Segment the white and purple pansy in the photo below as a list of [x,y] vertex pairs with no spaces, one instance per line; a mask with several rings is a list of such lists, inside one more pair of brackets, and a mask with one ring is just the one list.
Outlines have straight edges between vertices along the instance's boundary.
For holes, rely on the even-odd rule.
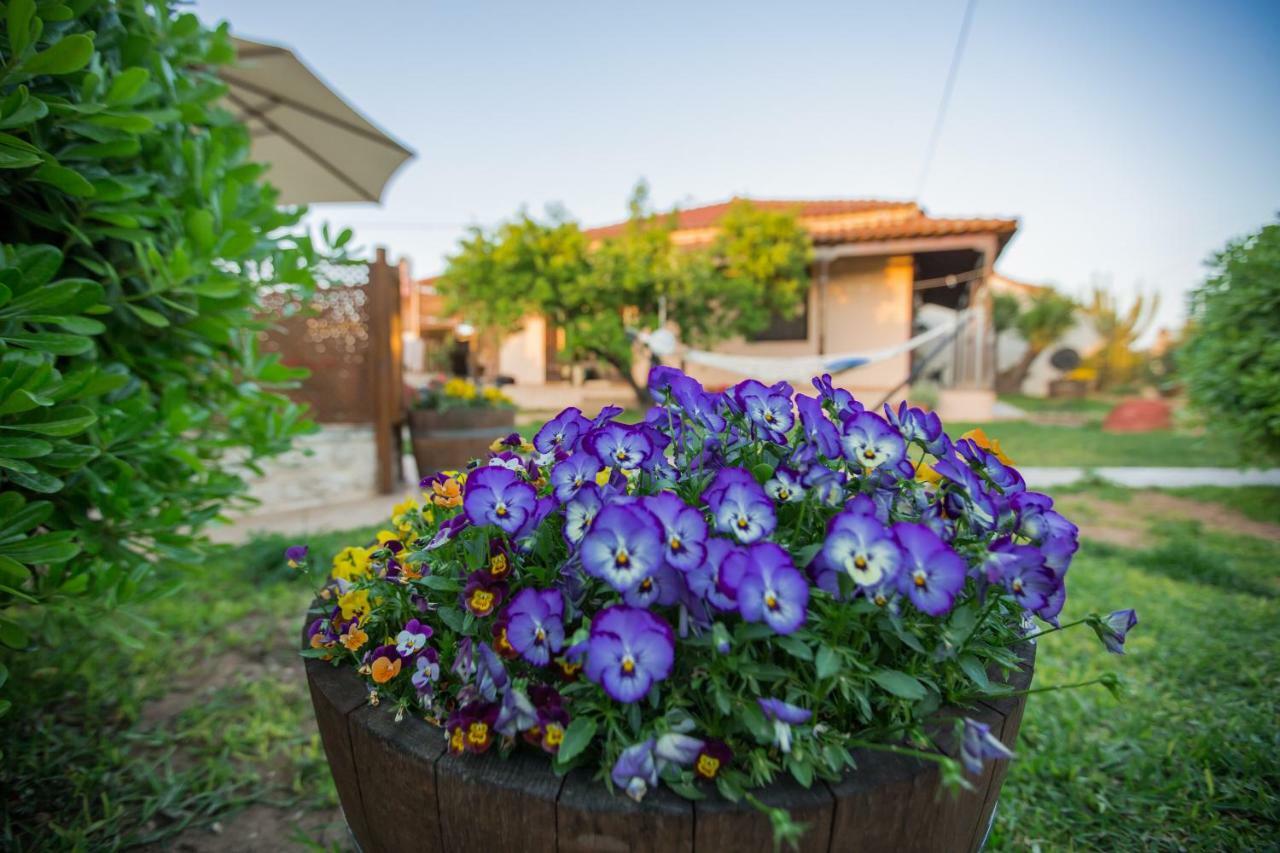
[[401,656],[407,658],[422,650],[433,633],[433,629],[429,626],[422,623],[417,619],[413,617],[396,636],[396,649]]
[[656,571],[663,561],[662,529],[656,518],[637,503],[625,504],[606,505],[599,513],[581,542],[579,551],[584,569],[590,576],[602,579],[619,593],[625,592]]
[[532,443],[537,450],[544,454],[559,451],[571,452],[576,449],[579,440],[592,425],[582,414],[581,410],[576,407],[568,407],[543,425],[534,436]]
[[887,579],[894,578],[902,561],[901,549],[888,530],[875,516],[859,511],[846,510],[833,517],[828,525],[828,534],[821,552],[824,564],[832,570],[844,573],[860,587],[872,587]]
[[738,583],[736,596],[740,614],[748,622],[764,622],[779,634],[791,634],[800,628],[806,620],[810,586],[804,577],[795,567],[789,555],[775,543],[762,542],[745,549],[746,569]]
[[775,744],[784,753],[791,752],[792,735],[791,726],[807,723],[812,717],[812,712],[793,704],[774,698],[757,698],[757,702],[766,719],[773,723]]
[[688,505],[673,492],[663,492],[642,499],[642,505],[662,524],[665,561],[678,570],[687,571],[701,564],[706,554],[705,544],[708,532],[703,514],[694,507]]
[[602,465],[624,470],[638,469],[645,465],[654,454],[655,448],[646,429],[641,425],[628,425],[610,422],[589,431],[583,439],[583,445]]
[[865,469],[872,470],[885,466],[894,466],[905,458],[906,444],[901,435],[882,418],[873,413],[863,411],[848,417],[844,422],[841,438],[841,443],[844,456],[850,463]]

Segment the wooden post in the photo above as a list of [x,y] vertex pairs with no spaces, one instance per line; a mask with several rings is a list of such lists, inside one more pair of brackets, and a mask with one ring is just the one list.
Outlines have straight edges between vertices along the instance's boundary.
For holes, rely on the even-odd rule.
[[386,248],[378,248],[375,259],[370,265],[368,292],[369,378],[373,392],[373,422],[377,460],[376,487],[379,494],[392,494],[401,479],[400,472],[401,373],[400,300],[399,275],[388,262]]

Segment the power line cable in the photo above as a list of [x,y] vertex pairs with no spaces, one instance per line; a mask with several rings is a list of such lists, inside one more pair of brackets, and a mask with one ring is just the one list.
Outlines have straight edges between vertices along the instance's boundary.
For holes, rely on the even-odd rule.
[[968,0],[965,9],[951,63],[945,82],[941,99],[926,151],[926,155],[917,185],[915,199],[920,200],[927,181],[949,105],[977,0]]

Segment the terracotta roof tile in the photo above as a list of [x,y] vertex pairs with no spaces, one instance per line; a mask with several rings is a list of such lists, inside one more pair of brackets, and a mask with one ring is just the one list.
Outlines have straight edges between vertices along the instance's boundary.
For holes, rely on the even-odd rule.
[[[998,235],[1003,243],[1011,237],[1018,227],[1017,219],[983,217],[961,218],[938,218],[929,216],[915,202],[879,200],[749,200],[755,206],[770,209],[793,209],[818,245],[987,233]],[[683,245],[699,245],[714,239],[714,227],[738,198],[726,202],[682,210],[677,213],[677,227],[673,239]],[[603,239],[621,232],[626,226],[623,222],[584,231],[589,238]]]

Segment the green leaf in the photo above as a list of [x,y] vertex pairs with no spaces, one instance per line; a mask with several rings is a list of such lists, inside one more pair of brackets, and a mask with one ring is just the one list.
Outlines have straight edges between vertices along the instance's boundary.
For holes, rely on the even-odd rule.
[[33,475],[38,473],[37,469],[29,463],[23,460],[7,458],[0,456],[0,469],[4,469],[23,474]]
[[0,545],[0,554],[28,564],[61,563],[71,559],[81,552],[81,546],[72,541],[75,535],[74,531],[60,531],[35,536]]
[[780,647],[787,651],[792,656],[806,661],[813,659],[813,654],[810,648],[803,641],[796,637],[788,636],[781,636],[774,642]]
[[973,655],[964,655],[958,659],[958,663],[964,673],[980,688],[984,690],[988,689],[990,685],[988,677],[984,668],[978,660]]
[[44,160],[42,152],[34,146],[8,134],[0,133],[0,169],[8,169],[27,168],[33,166],[40,165]]
[[0,643],[14,649],[23,649],[29,644],[29,636],[23,627],[12,621],[0,619]]
[[158,328],[163,328],[170,325],[168,318],[159,312],[149,308],[128,304],[128,308],[140,319],[148,325]]
[[148,81],[150,76],[148,71],[141,67],[131,67],[118,74],[113,80],[106,99],[108,103],[114,106],[122,105],[131,101]]
[[21,563],[10,557],[0,555],[0,579],[7,585],[16,587],[25,582],[29,576],[27,568]]
[[925,686],[916,678],[908,674],[896,670],[882,669],[871,672],[870,676],[873,681],[885,690],[894,695],[914,701],[924,698],[927,694]]
[[36,180],[51,184],[69,195],[77,197],[92,197],[95,193],[93,185],[75,170],[62,166],[52,162],[46,161],[31,177]]
[[842,667],[842,661],[838,653],[829,646],[824,646],[818,650],[815,663],[816,674],[818,679],[830,678],[838,673]]
[[91,338],[75,335],[56,333],[36,332],[38,333],[8,333],[0,334],[0,339],[12,344],[58,355],[78,355],[93,349],[93,342]]
[[77,405],[69,405],[50,410],[43,410],[31,414],[23,422],[16,424],[0,424],[0,429],[17,430],[50,436],[65,437],[82,432],[97,421],[97,415],[85,406]]
[[31,43],[31,23],[35,13],[35,5],[34,0],[9,0],[7,12],[7,28],[9,40],[10,51],[13,57],[20,58]]
[[36,458],[47,455],[52,451],[53,447],[50,443],[40,439],[0,437],[0,456],[16,459],[23,459]]
[[566,764],[582,752],[592,742],[597,730],[597,723],[593,718],[580,716],[573,719],[565,731],[557,756],[557,763]]
[[32,491],[43,494],[53,494],[62,490],[65,484],[62,480],[52,475],[37,471],[33,473],[13,471],[8,477],[19,486]]
[[79,70],[85,66],[93,55],[94,47],[92,39],[82,34],[72,34],[63,38],[45,50],[38,53],[19,65],[21,72],[33,75],[45,74],[54,75],[68,74]]

